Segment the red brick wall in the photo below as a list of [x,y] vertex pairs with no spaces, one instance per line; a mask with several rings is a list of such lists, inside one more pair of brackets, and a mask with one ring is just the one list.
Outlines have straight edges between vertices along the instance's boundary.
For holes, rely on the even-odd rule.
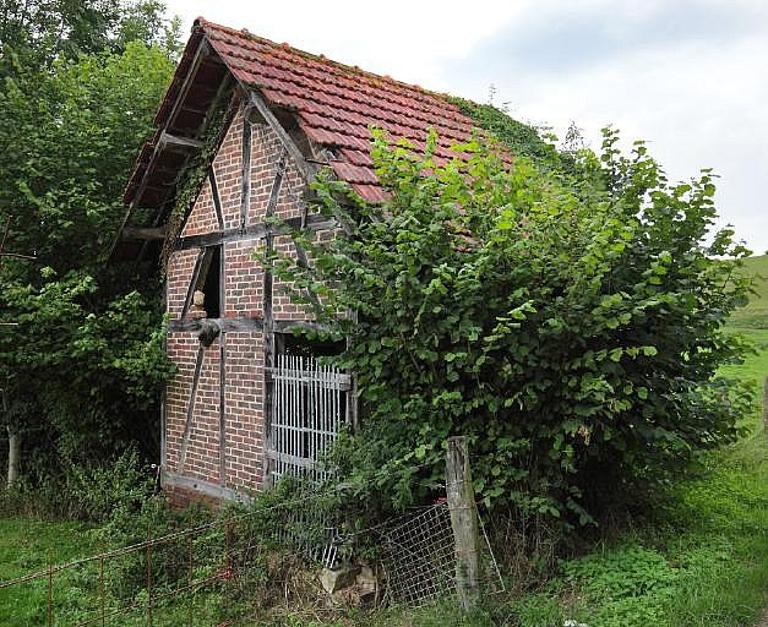
[[[257,490],[261,485],[264,461],[264,334],[260,331],[229,332],[218,338],[205,351],[194,407],[184,469],[178,468],[199,342],[195,332],[170,331],[167,343],[168,354],[179,368],[177,376],[169,383],[165,407],[165,440],[164,471],[231,489]],[[267,125],[252,124],[251,192],[247,224],[257,224],[263,221],[279,160],[285,155],[287,166],[275,213],[285,218],[303,215],[303,184],[298,170],[284,152],[279,139]],[[263,238],[224,243],[223,247],[224,281],[223,318],[262,318],[264,309],[263,270],[253,254],[256,247],[263,247]],[[225,229],[240,227],[243,117],[241,110],[235,117],[213,162],[221,203]],[[199,249],[174,251],[169,262],[167,280],[167,309],[173,320],[180,317]],[[206,181],[185,225],[182,236],[199,235],[219,230],[211,188]],[[221,478],[219,453],[220,349],[222,340],[225,344],[225,476]],[[274,288],[274,319],[307,319],[276,284]],[[275,238],[276,246],[291,255],[295,249],[287,237]]]

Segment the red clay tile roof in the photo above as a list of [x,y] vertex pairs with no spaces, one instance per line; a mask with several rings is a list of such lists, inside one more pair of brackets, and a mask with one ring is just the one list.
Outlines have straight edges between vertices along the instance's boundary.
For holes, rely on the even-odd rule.
[[334,149],[340,161],[333,161],[331,167],[340,179],[349,182],[364,199],[373,202],[382,201],[382,196],[369,154],[371,136],[369,126],[385,129],[393,141],[405,137],[418,149],[423,147],[427,131],[431,127],[438,133],[437,158],[448,159],[458,155],[450,147],[470,140],[474,130],[473,121],[445,96],[351,67],[240,31],[229,28],[198,18],[196,24],[232,73],[241,83],[258,88],[269,103],[294,111],[304,133],[317,144]]

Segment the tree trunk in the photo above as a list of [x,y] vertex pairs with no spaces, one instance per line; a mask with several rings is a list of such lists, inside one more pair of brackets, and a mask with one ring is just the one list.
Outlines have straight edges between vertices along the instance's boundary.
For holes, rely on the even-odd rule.
[[19,472],[19,465],[21,453],[21,434],[9,426],[7,427],[8,437],[8,460],[7,487],[11,488],[18,478]]

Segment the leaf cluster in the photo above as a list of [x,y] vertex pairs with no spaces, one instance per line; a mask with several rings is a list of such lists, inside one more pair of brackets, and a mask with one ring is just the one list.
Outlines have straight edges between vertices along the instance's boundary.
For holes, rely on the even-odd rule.
[[699,451],[733,441],[740,433],[736,423],[747,397],[714,375],[719,366],[739,359],[741,347],[721,331],[730,312],[743,303],[748,285],[733,273],[745,251],[733,242],[731,229],[715,231],[714,178],[708,170],[686,183],[671,184],[641,142],[626,156],[617,150],[618,133],[606,128],[601,155],[580,150],[564,168],[518,155],[510,168],[500,147],[483,138],[455,148],[471,157],[443,162],[432,157],[437,138],[432,134],[422,156],[405,143],[391,144],[377,131],[371,155],[388,200],[376,206],[365,204],[342,183],[322,175],[315,184],[316,209],[346,225],[350,236],[318,239],[307,233],[292,234],[314,260],[308,267],[280,255],[269,260],[280,277],[291,282],[293,298],[308,305],[331,333],[349,339],[339,363],[356,374],[362,409],[361,432],[343,437],[333,457],[359,495],[388,507],[422,502],[441,493],[445,438],[457,434],[469,437],[476,494],[489,507],[511,507],[586,525],[618,494],[661,481],[693,460]]

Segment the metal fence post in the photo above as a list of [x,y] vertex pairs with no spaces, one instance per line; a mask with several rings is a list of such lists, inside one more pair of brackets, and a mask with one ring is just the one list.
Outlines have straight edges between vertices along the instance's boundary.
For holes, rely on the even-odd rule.
[[446,492],[455,544],[456,572],[456,584],[460,605],[465,612],[470,610],[478,604],[480,594],[479,573],[479,537],[478,520],[471,477],[466,436],[448,438],[446,459]]
[[194,575],[193,560],[193,542],[191,533],[188,537],[188,575],[189,599],[189,613],[188,617],[189,621],[189,626],[193,627],[193,612],[195,597],[193,582]]
[[50,548],[48,551],[48,579],[47,602],[47,623],[49,627],[52,627],[53,623],[52,618],[52,596],[53,574],[53,569],[52,552]]
[[153,609],[152,570],[152,550],[153,546],[151,528],[151,526],[148,530],[147,555],[147,621],[148,627],[152,627],[153,623],[153,617],[152,613]]

